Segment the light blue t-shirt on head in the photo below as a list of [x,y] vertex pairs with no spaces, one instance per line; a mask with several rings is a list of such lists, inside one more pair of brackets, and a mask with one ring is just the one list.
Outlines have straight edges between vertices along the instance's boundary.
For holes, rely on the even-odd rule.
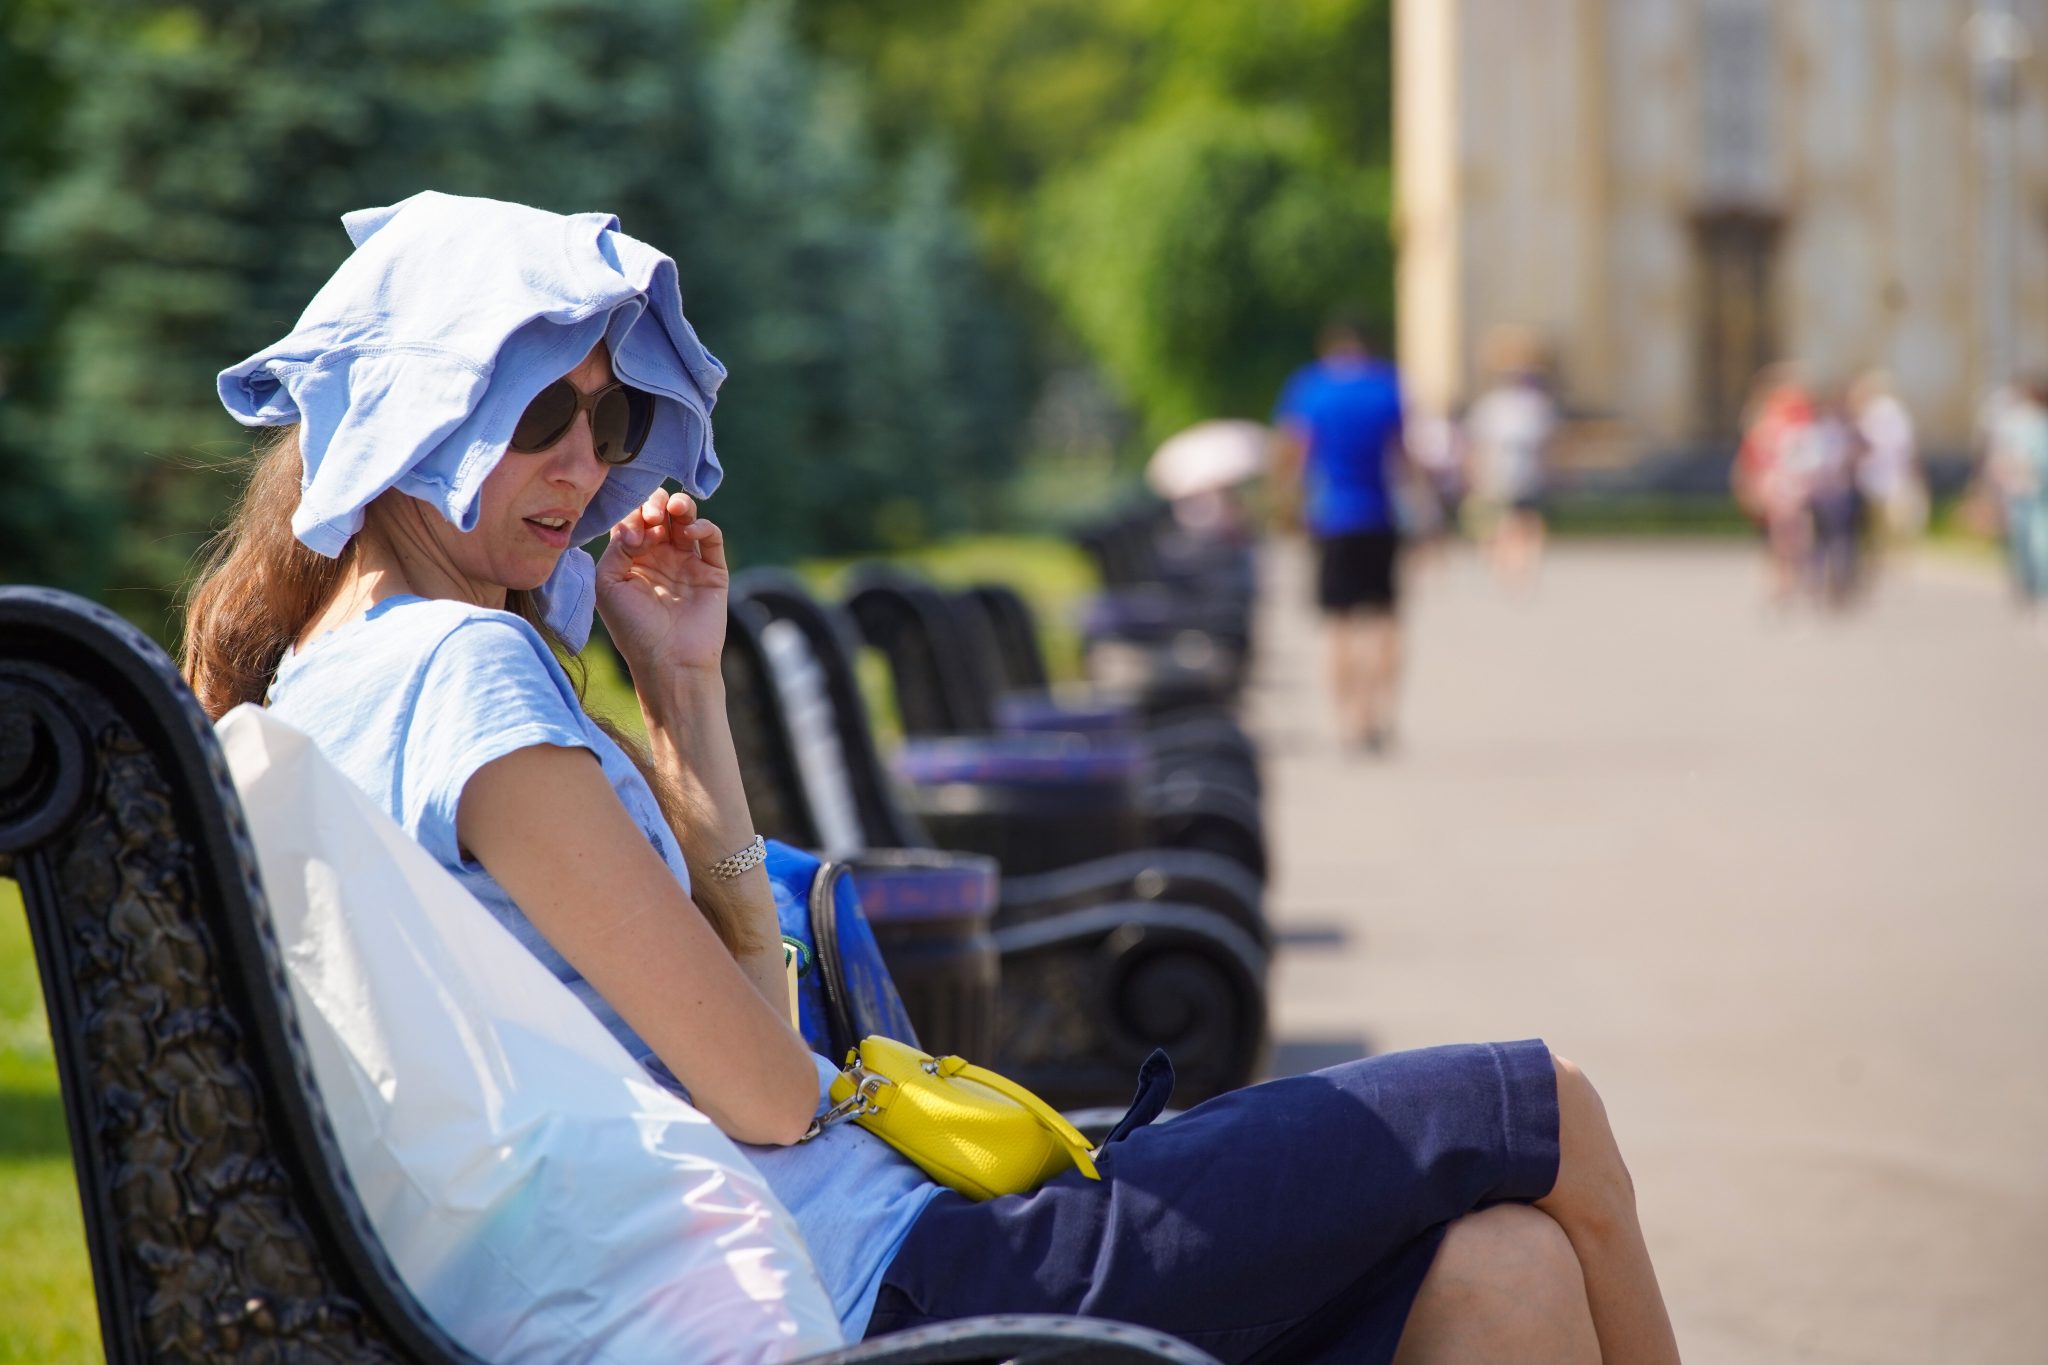
[[[398,596],[377,603],[364,617],[323,634],[282,662],[268,700],[273,714],[307,735],[570,989],[657,1080],[681,1094],[682,1087],[604,998],[548,943],[491,875],[460,848],[455,825],[459,800],[470,777],[492,760],[534,744],[590,750],[627,811],[687,891],[690,883],[682,852],[650,789],[629,757],[585,714],[567,675],[537,631],[513,614],[457,602]],[[741,1146],[798,1224],[850,1340],[863,1336],[885,1270],[939,1186],[878,1139],[844,1122],[799,1147]],[[821,1102],[836,1068],[817,1056]]]

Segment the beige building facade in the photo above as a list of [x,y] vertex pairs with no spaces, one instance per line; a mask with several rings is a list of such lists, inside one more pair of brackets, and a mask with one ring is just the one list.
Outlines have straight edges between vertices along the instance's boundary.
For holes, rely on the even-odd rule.
[[1578,418],[1580,461],[1633,463],[1666,452],[1726,449],[1753,373],[1767,361],[1791,360],[1817,385],[1839,384],[1872,367],[1888,371],[1921,427],[1923,450],[1967,450],[1980,395],[2012,370],[2048,370],[2048,0],[1395,0],[1399,348],[1414,407],[1443,413],[1470,399],[1482,379],[1486,337],[1498,327],[1528,328],[1545,343],[1566,408]]

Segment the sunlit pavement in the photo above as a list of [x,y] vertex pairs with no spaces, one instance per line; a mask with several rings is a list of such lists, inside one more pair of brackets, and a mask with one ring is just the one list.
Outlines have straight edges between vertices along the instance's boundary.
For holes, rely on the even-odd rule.
[[1523,601],[1497,590],[1468,552],[1412,574],[1405,714],[1397,754],[1377,762],[1335,748],[1299,548],[1268,551],[1262,656],[1250,712],[1269,754],[1269,820],[1278,860],[1271,910],[1284,944],[1275,973],[1276,1070],[1297,1070],[1368,1050],[1540,1034],[1599,1084],[1632,1166],[1645,1223],[1689,1362],[2048,1361],[2048,635],[2017,620],[1990,566],[1928,556],[1897,568],[1859,612],[1836,620],[1765,612],[1746,546],[1576,544],[1554,552],[1535,593]]

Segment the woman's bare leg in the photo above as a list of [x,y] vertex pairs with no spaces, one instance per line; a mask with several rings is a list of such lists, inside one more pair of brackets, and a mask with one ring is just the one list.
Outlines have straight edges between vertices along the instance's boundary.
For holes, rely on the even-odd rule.
[[1577,1257],[1605,1365],[1675,1364],[1679,1359],[1675,1338],[1637,1216],[1633,1185],[1608,1121],[1603,1102],[1581,1070],[1567,1060],[1554,1056],[1559,1107],[1560,1170],[1552,1192],[1534,1204],[1561,1227]]
[[1452,1222],[1413,1304],[1395,1359],[1395,1365],[1431,1365],[1435,1362],[1482,1365],[1540,1361],[1557,1365],[1598,1365],[1601,1355],[1579,1261],[1572,1244],[1552,1217],[1531,1206],[1503,1203]]

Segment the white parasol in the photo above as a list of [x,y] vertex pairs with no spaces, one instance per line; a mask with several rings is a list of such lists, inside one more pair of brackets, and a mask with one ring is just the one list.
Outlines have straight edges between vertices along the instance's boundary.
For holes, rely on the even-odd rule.
[[1145,476],[1148,485],[1165,499],[1176,500],[1229,488],[1261,475],[1266,467],[1271,438],[1268,427],[1250,420],[1216,420],[1201,422],[1163,441],[1148,461]]

